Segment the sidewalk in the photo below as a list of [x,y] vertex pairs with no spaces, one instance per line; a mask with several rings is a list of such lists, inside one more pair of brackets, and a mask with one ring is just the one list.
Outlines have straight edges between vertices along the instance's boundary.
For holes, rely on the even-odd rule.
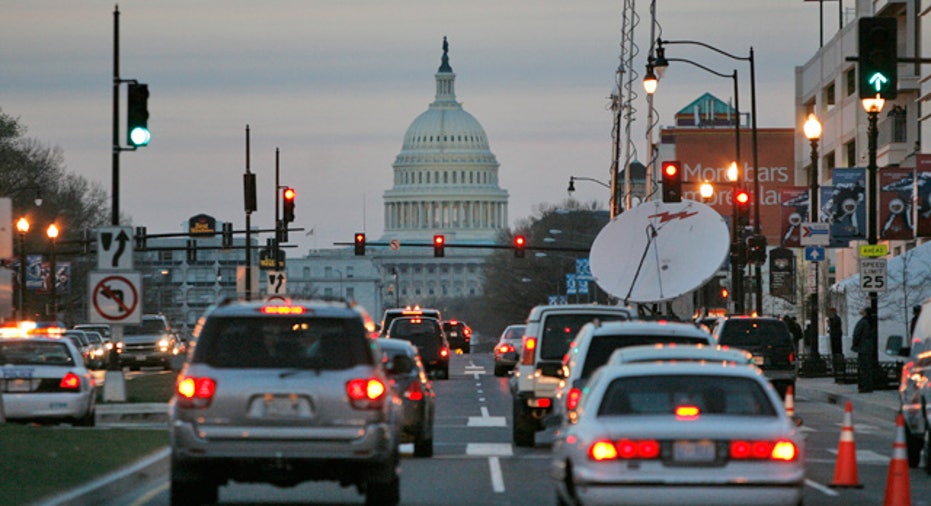
[[897,389],[878,389],[868,393],[858,393],[856,384],[846,384],[836,383],[833,377],[820,377],[810,378],[802,377],[797,379],[795,397],[844,406],[848,400],[852,402],[854,412],[870,413],[881,416],[888,415],[892,421],[901,406]]

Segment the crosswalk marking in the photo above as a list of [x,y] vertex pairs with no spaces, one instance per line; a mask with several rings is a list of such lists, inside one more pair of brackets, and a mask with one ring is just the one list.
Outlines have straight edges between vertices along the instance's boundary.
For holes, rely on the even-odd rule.
[[488,456],[509,457],[513,455],[512,445],[509,443],[468,443],[466,446],[466,454],[472,456]]

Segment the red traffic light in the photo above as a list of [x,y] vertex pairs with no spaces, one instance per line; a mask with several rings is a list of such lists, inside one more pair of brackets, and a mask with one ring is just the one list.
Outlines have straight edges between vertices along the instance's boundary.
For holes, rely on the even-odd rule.
[[664,165],[663,170],[666,175],[671,177],[676,175],[678,173],[679,169],[678,165],[674,162],[669,162]]
[[434,253],[434,257],[445,257],[445,237],[440,234],[434,236],[433,241]]
[[735,195],[735,200],[738,205],[744,205],[750,203],[750,194],[745,190],[739,190]]
[[292,200],[295,198],[296,194],[295,190],[289,187],[284,189],[283,195],[284,199],[288,200]]
[[667,161],[662,163],[662,168],[661,172],[662,180],[662,198],[663,202],[672,203],[681,202],[682,198],[682,180],[681,163],[678,161]]
[[523,258],[525,253],[526,240],[525,236],[521,235],[516,235],[513,240],[515,257],[519,258]]
[[364,233],[356,233],[354,237],[354,252],[356,256],[361,256],[365,254],[366,242],[366,237]]

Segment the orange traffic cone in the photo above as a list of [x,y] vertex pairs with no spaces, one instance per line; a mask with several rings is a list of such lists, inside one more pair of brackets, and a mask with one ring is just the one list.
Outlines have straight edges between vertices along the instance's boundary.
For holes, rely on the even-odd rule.
[[794,401],[794,386],[789,385],[786,391],[784,403],[786,414],[789,418],[793,418],[795,414]]
[[845,406],[845,412],[838,447],[834,478],[831,487],[862,488],[858,480],[858,473],[856,459],[856,448],[854,440],[852,417],[852,403],[848,400]]
[[905,436],[904,419],[900,412],[896,418],[896,432],[888,474],[884,502],[884,506],[912,506],[910,487],[909,469]]

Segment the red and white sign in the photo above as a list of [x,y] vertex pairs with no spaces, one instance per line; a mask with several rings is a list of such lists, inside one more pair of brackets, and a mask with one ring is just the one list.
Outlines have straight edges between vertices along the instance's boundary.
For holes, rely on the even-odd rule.
[[90,323],[137,324],[141,323],[141,274],[137,272],[103,272],[95,271],[90,273],[88,283],[89,290],[88,299],[90,301],[89,314]]

